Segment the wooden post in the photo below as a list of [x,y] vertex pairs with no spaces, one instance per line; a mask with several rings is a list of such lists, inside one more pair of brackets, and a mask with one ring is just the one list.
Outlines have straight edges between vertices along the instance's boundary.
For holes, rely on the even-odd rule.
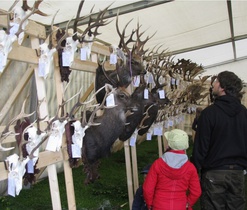
[[137,157],[136,150],[136,144],[135,146],[131,146],[131,150],[132,164],[133,179],[134,185],[134,193],[135,193],[139,186],[138,171]]
[[130,165],[131,160],[130,155],[130,151],[129,140],[127,140],[124,142],[125,158],[126,167],[127,181],[128,192],[129,202],[129,206],[130,210],[132,208],[133,198],[134,197],[133,190],[132,172],[131,163]]
[[[61,205],[61,201],[59,191],[58,181],[57,176],[56,165],[54,164],[47,166],[48,176],[49,177],[50,191],[52,202],[53,208],[54,210],[58,210],[62,209]],[[39,100],[43,100],[45,97],[46,99],[46,93],[45,88],[44,79],[38,76],[38,67],[36,64],[35,71],[35,75],[37,90],[37,95]],[[48,117],[49,115],[47,105],[47,103],[45,99],[42,103],[40,107],[40,112],[41,118],[45,117],[46,116]],[[31,37],[31,44],[33,49],[38,49],[39,47],[39,39],[37,38]]]
[[162,140],[160,135],[157,136],[158,142],[158,147],[159,157],[161,157],[163,153],[162,148]]
[[[64,158],[63,162],[65,178],[66,182],[66,188],[68,205],[68,209],[71,210],[76,210],[76,206],[74,190],[73,178],[72,174],[72,170],[70,166],[69,161],[68,159]],[[57,101],[59,107],[59,104],[62,104],[63,88],[63,84],[61,81],[61,77],[59,69],[60,68],[56,65],[54,65],[54,75],[56,83]],[[66,138],[64,134],[63,137],[63,147],[66,147]]]

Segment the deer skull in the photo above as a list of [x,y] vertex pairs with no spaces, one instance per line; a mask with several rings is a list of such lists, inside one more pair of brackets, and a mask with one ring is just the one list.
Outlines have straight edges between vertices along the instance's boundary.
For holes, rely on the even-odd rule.
[[49,74],[51,66],[53,59],[53,55],[56,50],[55,48],[51,49],[48,48],[48,44],[46,43],[44,43],[40,45],[40,50],[41,54],[39,60],[39,75],[40,77],[44,77],[46,79],[48,74]]

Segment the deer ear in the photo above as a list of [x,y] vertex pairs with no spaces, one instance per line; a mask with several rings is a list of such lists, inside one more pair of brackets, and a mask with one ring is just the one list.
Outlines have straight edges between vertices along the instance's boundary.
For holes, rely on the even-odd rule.
[[[116,62],[117,67],[119,67],[123,66],[124,65],[124,61],[121,59],[117,59],[117,64]],[[117,69],[118,69],[119,68],[117,68]]]
[[105,84],[105,88],[106,92],[111,92],[113,90],[113,86],[109,84]]

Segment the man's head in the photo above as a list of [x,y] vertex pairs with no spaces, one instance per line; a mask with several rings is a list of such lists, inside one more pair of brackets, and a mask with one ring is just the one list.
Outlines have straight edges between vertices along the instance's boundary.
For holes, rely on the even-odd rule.
[[212,94],[215,96],[229,95],[240,99],[242,98],[242,94],[241,91],[243,87],[243,85],[242,81],[237,75],[232,72],[228,71],[224,71],[220,73],[219,73],[216,79],[213,84]]
[[142,174],[144,175],[144,180],[146,176],[147,175],[149,170],[151,166],[151,164],[146,165],[142,170],[141,173]]

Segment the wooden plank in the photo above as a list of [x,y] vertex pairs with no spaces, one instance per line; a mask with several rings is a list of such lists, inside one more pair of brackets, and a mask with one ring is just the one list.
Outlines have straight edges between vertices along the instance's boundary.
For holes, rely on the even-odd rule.
[[[47,166],[48,178],[49,176],[50,192],[52,201],[53,209],[57,209],[58,210],[62,209],[61,204],[61,200],[59,192],[59,188],[57,176],[56,165],[54,164]],[[41,117],[47,116],[47,118],[49,118],[48,107],[47,109],[46,93],[44,81],[44,78],[39,77],[38,74],[38,66],[36,65],[35,71],[35,75],[37,90],[37,95],[39,100],[43,100],[43,101],[40,107],[40,113]],[[32,49],[38,49],[39,47],[39,39],[35,38],[36,37],[31,37],[31,43]]]
[[6,180],[8,177],[8,172],[5,168],[4,162],[0,162],[0,181]]
[[158,142],[158,150],[159,156],[160,158],[163,154],[162,147],[162,143],[161,136],[157,136]]
[[94,83],[91,83],[91,84],[84,94],[81,98],[80,101],[84,102],[88,97],[90,94],[94,89]]
[[[68,159],[66,161],[64,156],[64,158],[63,164],[64,168],[64,172],[66,183],[66,190],[67,194],[68,208],[70,210],[76,210],[76,204],[75,200],[74,185],[73,180],[72,167],[71,169]],[[64,139],[66,142],[66,139],[64,135]],[[67,155],[67,151],[66,149],[66,153]],[[65,151],[64,149],[63,151]]]
[[132,164],[133,177],[133,181],[134,185],[133,184],[134,194],[136,191],[139,187],[138,172],[137,156],[136,151],[136,144],[135,146],[131,146],[131,150]]
[[47,167],[49,178],[50,194],[51,194],[53,210],[60,210],[62,209],[61,204],[60,194],[59,189],[57,175],[56,166],[57,165],[53,164],[48,166]]
[[[44,119],[44,121],[48,121],[49,119],[48,107],[46,97],[46,91],[45,87],[44,78],[38,76],[38,65],[35,65],[34,74],[35,72],[35,79],[37,91],[37,96],[39,101],[43,101],[42,102],[39,108],[40,116],[41,119]],[[35,38],[36,37],[31,37],[31,45],[33,49],[38,49],[39,47],[39,39]]]
[[[88,72],[95,73],[98,66],[98,64],[94,62],[90,61],[84,61],[77,59],[76,58],[72,64],[70,69],[73,70],[84,71]],[[109,64],[109,61],[106,61],[104,65],[105,69],[108,70],[115,70],[115,65],[113,65]]]
[[33,72],[34,65],[29,65],[28,68],[24,74],[14,90],[7,101],[6,101],[4,106],[0,112],[1,113],[0,118],[0,124],[8,112],[10,107],[13,105],[17,97],[23,89],[30,78],[32,76]]
[[102,55],[110,56],[110,52],[109,47],[98,43],[94,42],[92,46],[92,50],[90,50],[94,53]]
[[37,168],[40,168],[45,167],[49,165],[55,164],[63,160],[63,155],[62,150],[61,150],[57,152],[45,151],[39,153],[39,160],[37,164]]
[[8,59],[11,60],[17,61],[24,62],[32,64],[36,64],[37,66],[39,59],[34,49],[38,49],[40,47],[38,46],[35,47],[37,48],[31,49],[30,48],[18,45],[17,41],[13,43],[13,46],[11,51],[10,51],[8,55]]
[[[44,25],[39,24],[34,21],[30,20],[28,20],[28,24],[25,29],[25,34],[38,38],[42,39],[46,39],[46,30]],[[7,19],[6,15],[0,15],[0,26],[5,27],[6,29],[7,25]]]
[[134,196],[133,187],[132,174],[132,170],[130,162],[131,162],[130,153],[130,151],[129,140],[125,140],[127,141],[124,141],[125,160],[126,166],[127,183],[128,191],[129,205],[129,209],[132,209],[132,205]]
[[98,64],[94,62],[88,61],[84,61],[77,59],[76,58],[72,64],[70,69],[73,70],[85,71],[88,72],[95,73],[96,69],[98,66]]
[[[76,204],[75,199],[74,188],[72,172],[72,168],[70,167],[69,160],[65,158],[65,154],[67,154],[67,150],[65,153],[64,151],[64,159],[63,161],[64,171],[66,182],[65,181],[66,187],[67,196],[68,206],[69,210],[76,210]],[[63,103],[62,102],[64,89],[63,86],[63,82],[62,84],[60,77],[61,79],[59,68],[54,66],[54,75],[56,83],[57,100],[57,104],[58,106]],[[63,135],[63,147],[67,148],[66,147],[66,138],[64,133]]]
[[[67,148],[62,148],[60,151],[56,152],[47,151],[43,151],[39,153],[39,158],[38,162],[36,166],[38,168],[42,168],[50,165],[54,165],[59,162],[63,161],[64,157],[66,159],[68,159],[68,156],[64,155],[67,150]],[[5,168],[4,162],[0,162],[0,181],[4,180],[8,178],[8,172]]]

